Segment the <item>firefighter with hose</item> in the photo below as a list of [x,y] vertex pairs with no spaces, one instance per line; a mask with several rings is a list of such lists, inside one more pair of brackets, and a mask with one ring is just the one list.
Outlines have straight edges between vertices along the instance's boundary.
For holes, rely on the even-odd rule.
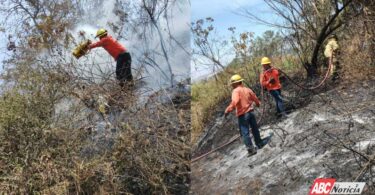
[[241,136],[247,148],[248,152],[248,156],[256,155],[257,149],[253,145],[249,133],[249,127],[251,127],[252,132],[256,145],[258,149],[262,148],[266,144],[265,140],[261,139],[260,134],[254,113],[253,112],[255,103],[258,108],[260,106],[260,102],[256,95],[251,89],[244,86],[242,77],[238,74],[231,76],[230,83],[233,89],[232,94],[232,99],[230,105],[226,109],[224,115],[225,119],[229,113],[236,109],[236,115],[238,118],[239,127]]
[[279,78],[279,71],[271,66],[271,60],[267,57],[263,57],[261,61],[262,67],[263,67],[263,71],[260,75],[260,82],[262,86],[266,89],[267,89],[274,99],[275,100],[277,113],[275,114],[279,117],[282,117],[287,118],[287,115],[284,108],[281,92],[281,86]]
[[133,81],[133,77],[131,71],[131,56],[130,54],[125,47],[118,42],[118,41],[108,34],[107,30],[106,30],[102,28],[98,30],[96,34],[96,38],[98,37],[100,40],[94,43],[90,43],[88,46],[88,49],[92,49],[98,47],[102,47],[113,57],[116,62],[116,77],[121,87],[129,86],[133,86],[134,85]]
[[339,80],[338,79],[339,77],[338,72],[340,68],[340,63],[339,65],[338,57],[340,53],[339,50],[339,46],[337,42],[337,36],[334,34],[333,34],[328,37],[328,41],[326,46],[325,47],[324,54],[328,61],[328,64],[332,63],[330,67],[330,76],[331,76],[333,81]]

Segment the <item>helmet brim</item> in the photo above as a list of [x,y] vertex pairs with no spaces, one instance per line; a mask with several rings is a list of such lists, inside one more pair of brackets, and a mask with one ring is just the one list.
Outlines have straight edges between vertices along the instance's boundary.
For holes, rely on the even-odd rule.
[[241,79],[237,81],[231,81],[230,84],[233,84],[238,83],[244,81],[244,79]]
[[107,32],[100,34],[95,36],[95,38],[102,37],[107,35]]

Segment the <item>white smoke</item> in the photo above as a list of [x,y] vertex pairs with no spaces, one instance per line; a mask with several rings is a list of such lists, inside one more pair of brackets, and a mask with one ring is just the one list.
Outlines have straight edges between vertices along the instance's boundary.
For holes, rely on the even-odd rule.
[[[179,81],[190,77],[190,45],[190,31],[189,27],[190,15],[189,4],[186,2],[177,4],[169,8],[169,13],[173,16],[169,24],[171,33],[174,37],[184,49],[180,47],[173,41],[169,39],[169,34],[167,28],[167,21],[163,19],[159,22],[164,40],[168,46],[168,55],[175,79]],[[101,3],[101,6],[92,7],[86,10],[88,14],[83,18],[80,19],[81,23],[78,23],[72,33],[77,40],[79,40],[79,32],[84,31],[86,38],[93,40],[98,29],[103,28],[107,29],[108,33],[115,36],[108,23],[116,24],[121,21],[114,12],[116,4],[116,0],[109,0]],[[156,33],[149,36],[153,38],[146,41],[138,39],[137,35],[130,32],[126,32],[127,35],[126,40],[120,39],[119,42],[125,46],[132,56],[132,60],[133,76],[141,65],[138,60],[142,57],[143,52],[147,49],[151,49],[156,53],[162,53],[159,38]],[[98,65],[100,70],[95,70],[100,75],[103,71],[107,74],[113,73],[115,70],[116,63],[108,53],[103,49],[97,48],[90,51],[88,55],[76,61],[82,69],[88,70],[94,65]],[[146,70],[142,76],[146,78],[147,87],[152,88],[155,90],[168,86],[169,80],[164,77],[161,71],[168,73],[168,67],[165,58],[161,55],[154,55],[155,62],[160,65],[161,70],[146,66]],[[140,2],[132,1],[136,4]],[[116,75],[112,74],[113,78]],[[73,61],[75,59],[71,57]]]

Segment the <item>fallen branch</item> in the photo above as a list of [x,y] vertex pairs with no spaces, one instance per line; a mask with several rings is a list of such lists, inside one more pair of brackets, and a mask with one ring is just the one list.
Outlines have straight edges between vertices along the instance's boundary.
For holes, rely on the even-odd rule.
[[375,162],[375,155],[373,155],[368,161],[364,167],[360,172],[357,177],[356,177],[354,181],[356,182],[365,174],[368,169],[371,169],[371,167]]

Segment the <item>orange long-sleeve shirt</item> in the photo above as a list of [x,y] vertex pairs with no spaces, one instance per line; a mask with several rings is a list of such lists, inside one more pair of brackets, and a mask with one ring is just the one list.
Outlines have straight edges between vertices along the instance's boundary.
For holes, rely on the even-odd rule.
[[[261,85],[267,89],[268,91],[272,90],[276,90],[281,88],[281,86],[279,78],[279,71],[276,69],[272,68],[268,70],[267,70],[262,73],[261,73],[260,77],[260,81]],[[276,81],[273,83],[270,82],[272,78]]]
[[233,90],[232,95],[232,100],[229,106],[226,108],[225,113],[229,113],[229,112],[233,111],[234,108],[236,108],[236,116],[240,116],[254,109],[253,104],[255,102],[257,106],[260,106],[260,102],[255,93],[250,89],[241,85],[240,85]]
[[123,46],[116,40],[111,36],[110,37],[109,35],[105,37],[100,39],[100,41],[93,43],[88,46],[90,50],[91,49],[97,47],[103,47],[117,62],[118,55],[126,51],[126,48]]

